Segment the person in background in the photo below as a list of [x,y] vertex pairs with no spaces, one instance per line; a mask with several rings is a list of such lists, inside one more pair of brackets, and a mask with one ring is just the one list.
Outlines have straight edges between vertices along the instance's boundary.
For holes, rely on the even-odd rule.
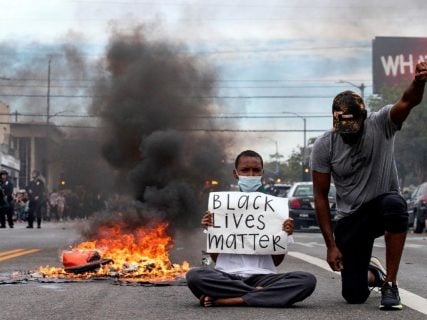
[[6,218],[10,228],[14,227],[13,217],[14,213],[14,187],[13,183],[9,180],[9,176],[7,170],[0,170],[0,198],[1,196],[0,203],[0,228],[6,228]]
[[57,202],[57,207],[58,221],[63,221],[64,219],[64,212],[66,199],[63,191],[59,191],[58,193]]
[[55,221],[59,222],[58,209],[58,199],[59,195],[57,190],[55,189],[50,193],[49,198],[49,210],[50,214],[49,215],[51,219],[55,219]]
[[[333,128],[315,140],[311,156],[311,166],[313,179],[316,214],[327,248],[327,260],[333,271],[341,271],[342,287],[342,294],[348,303],[359,304],[365,302],[370,294],[369,287],[381,287],[381,310],[401,310],[402,306],[397,285],[397,275],[405,242],[408,225],[407,205],[400,192],[394,156],[394,138],[412,109],[422,101],[427,75],[427,61],[416,64],[414,80],[395,104],[386,106],[378,111],[368,114],[362,98],[356,93],[349,91],[342,92],[335,97],[332,107],[333,119]],[[339,219],[334,230],[332,228],[328,194],[332,177],[336,188],[337,215]],[[386,250],[386,270],[377,258],[372,256],[374,240],[384,234]]]
[[268,177],[267,182],[264,187],[267,193],[273,196],[277,196],[279,191],[275,186],[275,180],[273,178],[269,178]]
[[16,193],[15,200],[15,208],[18,222],[28,221],[28,214],[29,206],[28,199],[27,195],[25,191],[21,191]]
[[45,204],[46,198],[46,193],[45,184],[38,170],[34,170],[32,173],[32,179],[29,184],[26,188],[29,199],[29,207],[28,224],[27,228],[33,228],[34,219],[36,219],[37,224],[37,228],[41,228],[42,214],[42,208]]
[[[285,255],[252,255],[217,253],[211,253],[211,257],[216,263],[215,268],[203,267],[190,269],[186,275],[187,284],[192,293],[199,299],[200,305],[204,307],[234,305],[265,307],[288,307],[307,298],[314,291],[316,284],[316,278],[310,273],[299,271],[284,273],[277,273],[276,267],[283,261]],[[262,185],[261,179],[263,174],[263,160],[259,154],[250,150],[245,150],[236,157],[233,175],[238,181],[239,189],[244,192],[260,192],[267,193]],[[293,233],[293,219],[287,219],[283,222],[282,229],[290,235]],[[204,228],[212,225],[212,215],[208,210],[202,218],[201,223]]]

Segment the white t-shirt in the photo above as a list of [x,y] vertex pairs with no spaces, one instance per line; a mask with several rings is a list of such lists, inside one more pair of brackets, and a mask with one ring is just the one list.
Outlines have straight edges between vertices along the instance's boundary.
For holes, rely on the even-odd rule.
[[271,255],[251,255],[235,254],[219,253],[217,259],[215,268],[220,271],[232,274],[236,274],[245,277],[256,274],[267,274],[276,273],[276,269]]

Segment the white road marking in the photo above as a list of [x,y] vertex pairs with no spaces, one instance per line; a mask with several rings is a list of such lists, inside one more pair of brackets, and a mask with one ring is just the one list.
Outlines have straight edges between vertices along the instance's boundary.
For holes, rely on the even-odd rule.
[[[295,242],[295,244],[303,246],[312,248],[316,246],[325,247],[324,243],[314,242]],[[405,244],[405,248],[416,248],[416,249],[420,248],[424,248],[427,246],[423,244],[415,244],[406,242]],[[381,242],[375,242],[374,245],[374,247],[379,248],[385,248],[385,244]]]
[[339,274],[341,273],[332,271],[329,265],[325,260],[315,257],[299,252],[293,251],[289,251],[288,254],[289,255],[293,257],[297,258],[312,264],[334,273],[338,275],[341,275]]
[[325,244],[324,243],[312,242],[296,242],[293,244],[301,245],[307,247],[313,248],[315,246],[325,247]]
[[[417,295],[400,287],[399,286],[399,291],[402,302],[406,306],[419,312],[427,315],[427,299]],[[287,253],[291,256],[307,262],[334,273],[339,275],[341,273],[332,271],[330,267],[326,261],[306,254],[294,251],[291,251]]]
[[425,248],[425,245],[421,244],[417,244],[405,243],[405,248]]

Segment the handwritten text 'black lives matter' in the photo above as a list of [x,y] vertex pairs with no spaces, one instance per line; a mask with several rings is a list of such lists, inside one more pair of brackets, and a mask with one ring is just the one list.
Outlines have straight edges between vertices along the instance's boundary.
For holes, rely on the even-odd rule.
[[207,238],[207,248],[208,252],[256,253],[266,252],[271,253],[280,253],[286,251],[286,235],[281,230],[284,219],[283,213],[284,209],[284,199],[271,196],[260,193],[219,192],[210,194],[209,203],[209,210],[211,211],[213,219],[213,224],[208,233]]

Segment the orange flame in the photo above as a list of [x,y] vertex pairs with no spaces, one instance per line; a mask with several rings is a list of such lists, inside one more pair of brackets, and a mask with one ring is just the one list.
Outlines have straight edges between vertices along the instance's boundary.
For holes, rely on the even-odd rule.
[[185,261],[181,264],[172,264],[169,258],[169,252],[172,247],[172,238],[166,234],[167,224],[161,224],[152,229],[149,229],[141,227],[132,233],[123,233],[121,227],[101,227],[98,231],[99,239],[92,241],[83,242],[72,248],[72,250],[87,251],[91,251],[95,250],[99,252],[102,258],[108,258],[113,260],[113,262],[102,266],[95,271],[88,272],[83,274],[74,274],[65,272],[63,268],[47,267],[40,267],[39,272],[48,277],[63,277],[76,279],[86,279],[95,276],[113,276],[123,278],[132,278],[142,281],[152,281],[171,280],[183,275],[189,268],[189,263]]

